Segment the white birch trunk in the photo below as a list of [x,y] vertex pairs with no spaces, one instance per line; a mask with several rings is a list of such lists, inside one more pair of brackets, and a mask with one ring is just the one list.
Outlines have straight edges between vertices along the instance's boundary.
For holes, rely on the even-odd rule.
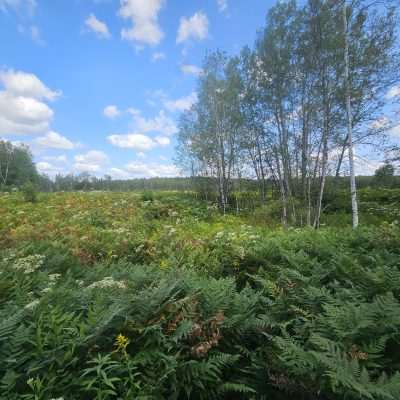
[[356,186],[354,164],[353,142],[352,135],[352,121],[351,98],[350,86],[349,77],[349,41],[348,32],[347,9],[346,0],[344,0],[343,5],[343,22],[345,45],[344,51],[345,71],[346,99],[347,123],[348,138],[349,156],[350,178],[351,199],[352,211],[352,225],[354,229],[358,227],[359,222],[358,213],[357,193]]

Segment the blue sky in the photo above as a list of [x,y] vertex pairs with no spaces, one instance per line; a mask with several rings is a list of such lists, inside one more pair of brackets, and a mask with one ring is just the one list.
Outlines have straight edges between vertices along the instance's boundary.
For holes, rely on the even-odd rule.
[[96,175],[110,174],[115,177],[169,175],[176,175],[177,171],[173,164],[177,120],[179,113],[195,100],[196,78],[206,51],[219,48],[233,54],[246,44],[253,44],[257,30],[264,26],[267,10],[276,1],[254,0],[248,1],[236,0],[25,0],[0,0],[0,33],[1,41],[0,66],[0,137],[29,143],[40,171],[50,174],[87,171]]
[[[176,123],[180,112],[189,107],[196,98],[196,81],[206,51],[219,48],[236,55],[244,45],[253,45],[257,30],[263,27],[268,9],[275,4],[274,0],[0,0],[0,137],[29,144],[40,172],[53,176],[57,173],[78,173],[86,171],[97,176],[108,174],[116,178],[163,176],[175,176],[178,172],[173,162],[177,130]],[[365,162],[359,163],[359,174],[372,173],[381,162],[379,156],[367,152]],[[400,98],[400,86],[394,86],[388,100]],[[400,124],[392,132],[392,137],[400,137]]]

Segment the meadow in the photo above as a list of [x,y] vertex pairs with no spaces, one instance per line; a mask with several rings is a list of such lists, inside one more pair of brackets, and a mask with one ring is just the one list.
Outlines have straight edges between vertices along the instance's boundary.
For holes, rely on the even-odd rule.
[[195,199],[192,192],[76,192],[40,193],[37,202],[25,202],[21,193],[0,194],[0,398],[9,400],[152,399],[396,399],[400,398],[400,264],[399,189],[360,189],[361,228],[352,231],[348,198],[331,198],[320,230],[308,228],[282,228],[273,201],[250,212],[221,214],[215,204]]

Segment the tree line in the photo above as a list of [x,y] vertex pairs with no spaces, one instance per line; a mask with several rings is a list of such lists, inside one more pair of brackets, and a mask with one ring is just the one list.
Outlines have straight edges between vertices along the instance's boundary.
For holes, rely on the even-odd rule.
[[253,48],[244,47],[238,56],[231,57],[221,51],[212,52],[206,56],[198,83],[198,102],[180,116],[177,163],[193,176],[214,177],[220,208],[224,213],[229,206],[230,193],[235,190],[241,177],[253,177],[257,182],[261,202],[267,201],[267,191],[273,187],[280,200],[283,224],[319,226],[327,178],[349,175],[354,228],[358,225],[358,217],[354,163],[354,152],[364,146],[383,146],[390,123],[381,117],[387,91],[399,80],[399,60],[396,25],[398,21],[394,2],[358,1],[309,0],[302,7],[292,1],[280,2],[269,11],[265,28],[259,32]]

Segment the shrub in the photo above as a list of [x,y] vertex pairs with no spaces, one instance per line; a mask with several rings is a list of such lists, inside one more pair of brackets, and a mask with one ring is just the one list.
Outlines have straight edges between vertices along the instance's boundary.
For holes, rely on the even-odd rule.
[[144,191],[141,196],[141,200],[144,202],[148,201],[149,202],[153,202],[154,200],[154,193],[151,191]]
[[37,200],[37,190],[35,186],[32,182],[27,182],[22,186],[21,190],[25,201],[28,202],[35,203]]

